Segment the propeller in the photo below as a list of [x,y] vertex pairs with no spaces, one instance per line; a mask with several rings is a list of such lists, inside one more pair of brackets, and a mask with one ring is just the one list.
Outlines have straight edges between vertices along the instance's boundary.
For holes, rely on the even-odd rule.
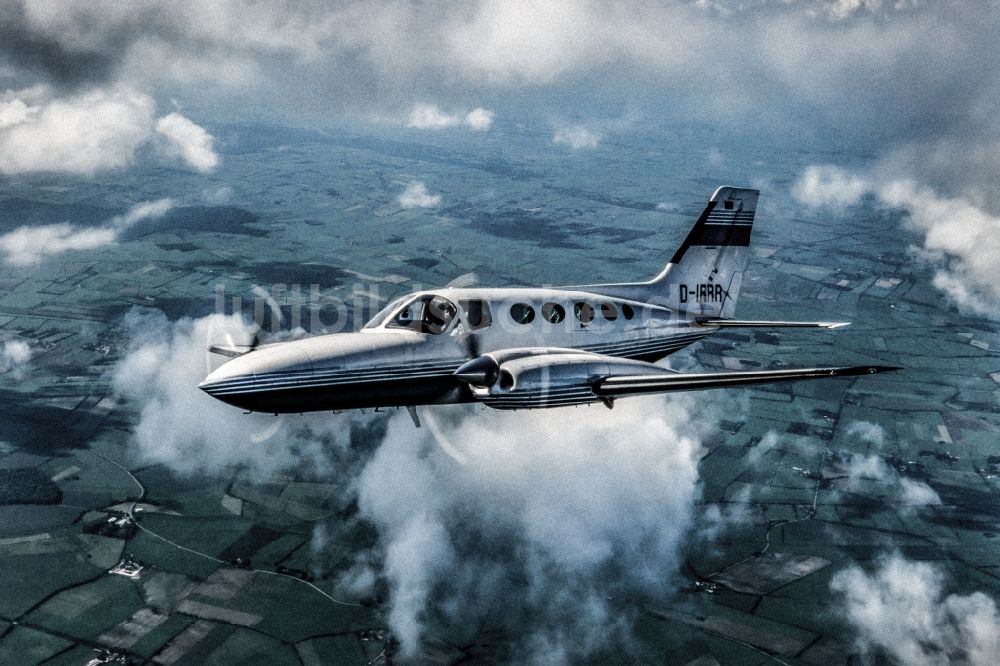
[[[208,346],[207,351],[211,353],[234,358],[254,351],[259,345],[261,341],[260,336],[260,328],[259,326],[254,329],[252,338],[249,344],[234,343],[231,335],[228,331],[225,335],[225,345],[216,345],[212,344]],[[208,336],[211,340],[211,329]]]
[[499,376],[499,364],[490,355],[484,355],[472,359],[464,364],[454,371],[453,376],[469,385],[480,387],[488,387],[493,385],[497,380]]
[[466,355],[469,360],[452,373],[458,379],[472,386],[487,387],[495,383],[499,375],[499,366],[495,359],[488,355],[480,355],[479,336],[471,331],[465,334]]

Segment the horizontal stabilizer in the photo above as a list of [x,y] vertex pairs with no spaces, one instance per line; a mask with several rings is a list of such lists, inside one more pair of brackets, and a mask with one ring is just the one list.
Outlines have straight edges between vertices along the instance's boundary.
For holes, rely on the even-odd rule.
[[821,378],[867,375],[898,370],[902,368],[888,366],[854,366],[848,367],[808,368],[722,373],[701,373],[697,374],[667,373],[660,375],[626,375],[612,376],[597,380],[593,386],[594,394],[603,397],[613,397],[638,394],[731,387],[752,384]]
[[232,346],[228,346],[210,345],[207,350],[208,352],[233,358],[236,357],[241,356],[253,350],[253,346],[248,345]]
[[705,326],[712,326],[724,328],[752,328],[757,327],[780,328],[813,328],[836,329],[849,326],[851,322],[810,322],[788,321],[744,320],[720,319],[698,319],[697,324]]

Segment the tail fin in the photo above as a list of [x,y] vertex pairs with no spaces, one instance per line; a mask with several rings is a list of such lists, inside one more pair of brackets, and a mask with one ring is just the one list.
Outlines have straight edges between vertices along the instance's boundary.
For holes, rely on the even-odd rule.
[[699,316],[730,318],[735,317],[735,307],[749,253],[750,239],[759,191],[751,189],[720,186],[711,197],[705,209],[666,267],[650,284],[657,300],[666,298],[669,306]]
[[598,286],[594,290],[603,293],[656,303],[697,318],[734,318],[735,306],[749,252],[750,237],[759,190],[724,186],[718,188],[711,196],[706,207],[687,236],[670,261],[656,277],[646,283]]

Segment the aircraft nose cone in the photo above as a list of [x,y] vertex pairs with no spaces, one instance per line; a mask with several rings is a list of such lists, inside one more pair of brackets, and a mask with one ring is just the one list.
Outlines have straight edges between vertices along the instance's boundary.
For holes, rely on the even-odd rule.
[[215,397],[237,391],[253,389],[255,382],[255,376],[252,368],[245,362],[240,362],[242,358],[238,358],[224,364],[212,372],[202,381],[198,384],[198,388]]
[[481,356],[477,358],[467,362],[454,371],[453,376],[460,380],[470,385],[487,387],[492,385],[496,382],[499,375],[499,367],[496,361],[489,356]]

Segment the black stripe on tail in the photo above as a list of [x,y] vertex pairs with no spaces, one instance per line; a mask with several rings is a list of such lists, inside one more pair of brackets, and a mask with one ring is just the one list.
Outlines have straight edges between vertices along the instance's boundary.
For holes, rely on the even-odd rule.
[[[719,208],[720,201],[711,200],[687,236],[670,261],[673,264],[679,264],[688,248],[695,246],[749,246],[754,215],[754,211],[743,212],[741,202],[724,201]],[[730,209],[725,206],[735,206]]]

